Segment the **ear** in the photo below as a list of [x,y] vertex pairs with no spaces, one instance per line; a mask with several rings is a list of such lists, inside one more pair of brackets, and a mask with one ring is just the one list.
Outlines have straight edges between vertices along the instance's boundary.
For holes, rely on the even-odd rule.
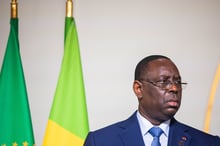
[[142,99],[143,95],[142,94],[143,89],[143,85],[140,81],[136,80],[135,80],[133,84],[133,90],[136,95],[138,99],[138,100]]

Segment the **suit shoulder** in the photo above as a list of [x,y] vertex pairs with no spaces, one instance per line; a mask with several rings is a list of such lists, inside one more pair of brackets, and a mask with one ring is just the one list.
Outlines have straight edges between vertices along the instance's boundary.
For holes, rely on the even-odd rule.
[[121,130],[120,125],[124,123],[123,121],[115,123],[114,123],[110,125],[99,129],[94,131],[90,131],[87,136],[84,146],[102,145],[109,146],[119,145],[118,146],[121,144],[120,135],[119,137]]
[[133,115],[131,115],[128,119],[117,122],[106,126],[102,128],[98,129],[94,131],[89,132],[92,133],[96,135],[103,136],[109,135],[110,134],[112,136],[116,135],[121,132],[124,131],[122,130],[127,128],[128,127],[135,126],[139,125],[137,123],[136,111]]
[[120,121],[115,123],[114,123],[106,126],[102,128],[92,131],[90,132],[92,133],[97,135],[97,134],[101,136],[101,135],[105,134],[103,135],[110,133],[112,132],[110,131],[114,131],[117,132],[118,131],[117,128],[118,130],[121,126],[122,124],[123,126],[124,121]]
[[214,135],[210,134],[198,129],[193,127],[186,124],[181,123],[179,124],[183,126],[181,127],[185,127],[186,130],[191,133],[195,133],[201,135],[202,137],[202,135],[210,137],[214,137],[212,136],[216,137]]
[[217,145],[220,146],[220,140],[219,136],[213,135],[205,132],[201,130],[195,128],[186,124],[185,124],[178,122],[177,123],[178,127],[180,127],[182,129],[190,135],[195,139],[201,139],[199,140],[209,141],[211,142],[215,141],[219,144]]

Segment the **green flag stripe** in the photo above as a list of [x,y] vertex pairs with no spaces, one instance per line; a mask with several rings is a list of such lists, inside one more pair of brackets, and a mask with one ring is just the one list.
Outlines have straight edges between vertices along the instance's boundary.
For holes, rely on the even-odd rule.
[[5,54],[3,61],[0,77],[0,105],[1,109],[0,132],[0,145],[5,144],[10,145],[14,142],[20,145],[25,141],[32,145],[34,144],[34,138],[33,133],[30,113],[29,108],[26,88],[23,70],[20,54],[19,46],[18,33],[18,20],[19,19],[15,18],[10,21],[11,25],[10,30],[8,41]]
[[64,54],[60,74],[55,95],[54,100],[49,118],[57,123],[74,134],[84,139],[88,132],[89,127],[88,126],[88,118],[87,113],[85,93],[83,77],[78,40],[77,32],[75,22],[73,18],[66,18],[65,23],[65,36],[64,40],[65,40]]

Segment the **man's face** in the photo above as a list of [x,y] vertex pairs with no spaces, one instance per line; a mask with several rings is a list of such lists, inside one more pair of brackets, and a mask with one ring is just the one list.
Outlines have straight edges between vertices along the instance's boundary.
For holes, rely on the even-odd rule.
[[[142,115],[154,124],[157,125],[173,117],[178,110],[180,106],[181,102],[181,98],[182,90],[181,86],[174,84],[174,82],[181,82],[181,78],[179,74],[179,72],[175,65],[169,60],[165,59],[158,59],[150,62],[148,65],[146,73],[142,76],[143,80],[137,81],[136,80],[134,84],[139,84],[140,89],[140,93],[138,98],[139,102],[139,110]],[[164,82],[167,83],[167,82],[172,83],[166,88],[157,86],[163,84]],[[159,84],[154,84],[157,83]]]

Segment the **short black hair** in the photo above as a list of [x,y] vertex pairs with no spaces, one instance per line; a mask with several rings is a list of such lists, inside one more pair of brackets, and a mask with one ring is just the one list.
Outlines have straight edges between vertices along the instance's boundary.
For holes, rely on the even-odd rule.
[[148,56],[142,59],[136,66],[135,72],[135,76],[134,79],[137,80],[141,80],[141,76],[144,72],[148,63],[154,60],[162,58],[166,59],[171,60],[171,59],[165,56],[161,55],[151,55],[149,56]]

